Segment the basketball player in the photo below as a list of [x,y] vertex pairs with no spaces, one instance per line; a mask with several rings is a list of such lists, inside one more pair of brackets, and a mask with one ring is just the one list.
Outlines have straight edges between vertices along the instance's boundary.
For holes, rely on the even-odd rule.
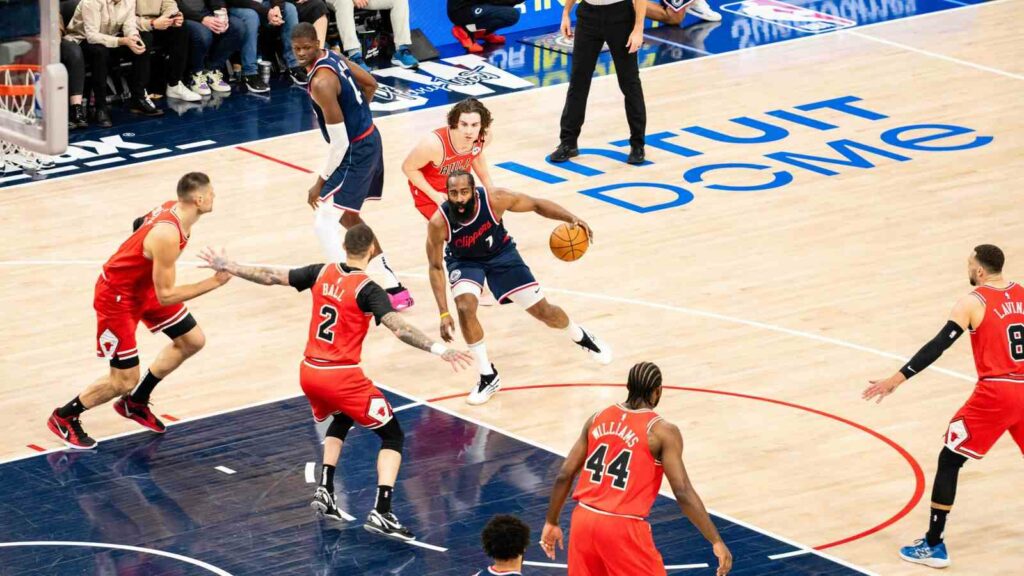
[[[360,212],[365,201],[380,200],[383,192],[384,167],[381,137],[374,124],[369,106],[378,84],[371,74],[334,52],[322,49],[315,28],[310,23],[298,23],[292,31],[292,46],[299,63],[307,69],[309,81],[307,88],[322,135],[330,146],[326,162],[308,193],[307,202],[315,211],[315,231],[324,253],[331,262],[345,261],[338,224],[347,229],[362,222]],[[374,240],[375,272],[383,274],[389,299],[397,311],[413,306],[413,299],[389,266],[378,241]]]
[[492,517],[485,527],[481,535],[481,542],[486,553],[493,561],[492,565],[477,572],[474,576],[521,576],[524,556],[530,537],[530,529],[523,521],[513,515],[497,515]]
[[645,15],[648,19],[669,25],[678,26],[682,23],[687,13],[692,14],[701,20],[708,22],[716,22],[721,20],[721,14],[712,9],[706,0],[661,0],[657,2],[648,2]]
[[365,223],[359,223],[349,227],[344,238],[345,264],[316,264],[290,270],[266,267],[243,266],[207,248],[200,256],[209,268],[260,284],[290,286],[299,291],[312,290],[312,310],[305,356],[300,366],[300,386],[310,403],[315,420],[322,423],[331,417],[325,440],[321,480],[311,505],[327,518],[343,520],[334,498],[333,476],[344,441],[354,422],[371,430],[382,439],[377,461],[378,487],[376,503],[363,527],[368,531],[403,540],[415,539],[413,533],[401,524],[391,510],[392,497],[401,462],[404,434],[387,400],[360,368],[362,345],[368,331],[371,316],[391,330],[397,338],[409,345],[435,354],[456,369],[470,365],[472,359],[468,353],[453,350],[432,341],[416,328],[407,324],[391,305],[385,291],[364,273],[375,249],[374,233]]
[[[165,432],[165,426],[148,407],[150,396],[156,385],[205,345],[205,335],[183,303],[222,286],[231,276],[221,272],[195,284],[175,285],[175,263],[187,243],[193,226],[202,215],[213,211],[214,193],[208,175],[192,171],[181,177],[177,185],[177,200],[164,203],[144,217],[131,235],[104,265],[96,284],[93,304],[97,317],[97,355],[109,361],[110,371],[65,405],[54,410],[47,422],[47,427],[72,449],[92,449],[98,443],[83,430],[79,419],[82,412],[118,397],[113,407],[119,414],[159,433]],[[141,381],[135,333],[140,320],[153,332],[162,332],[172,340],[159,354]]]
[[978,378],[974,392],[953,418],[948,426],[933,485],[929,527],[925,537],[899,551],[904,560],[936,568],[949,567],[950,559],[943,538],[946,519],[954,502],[959,471],[968,458],[980,460],[1006,430],[1024,453],[1024,288],[1003,278],[1002,269],[1005,258],[1002,251],[994,245],[978,245],[968,259],[968,280],[975,290],[957,300],[947,322],[935,337],[921,348],[908,363],[887,379],[871,382],[862,394],[865,400],[876,398],[879,403],[905,381],[929,366],[967,330],[971,331],[971,341]]
[[600,364],[609,364],[612,360],[612,352],[608,345],[570,320],[561,308],[549,303],[530,270],[519,254],[515,243],[505,230],[502,219],[505,212],[534,212],[544,217],[582,227],[591,236],[588,225],[556,203],[499,188],[489,191],[476,185],[471,173],[456,170],[447,177],[447,200],[429,220],[427,246],[430,284],[440,312],[440,332],[446,343],[454,338],[454,323],[449,312],[445,284],[446,272],[458,313],[462,334],[476,360],[481,379],[466,399],[470,405],[484,404],[500,389],[499,375],[487,356],[483,329],[477,317],[478,302],[485,281],[500,304],[514,302],[549,327],[565,331],[572,341],[584,348]]
[[717,576],[725,576],[731,569],[732,557],[689,479],[682,458],[683,441],[678,427],[665,421],[653,411],[662,397],[662,374],[654,363],[642,362],[632,366],[628,376],[626,403],[612,405],[598,412],[589,419],[562,466],[554,485],[540,544],[549,558],[555,559],[555,546],[564,549],[559,517],[574,478],[585,468],[572,497],[579,502],[572,515],[568,566],[569,576],[640,575],[665,575],[666,571],[660,554],[654,545],[650,527],[645,520],[662,484],[662,475],[666,476],[681,510],[711,544],[718,561]]
[[446,177],[456,170],[473,171],[486,190],[493,188],[484,151],[493,141],[493,134],[491,130],[492,117],[490,111],[476,98],[467,98],[452,106],[447,115],[447,125],[436,129],[417,144],[403,162],[402,169],[409,180],[409,185],[416,209],[429,220],[438,209],[440,203],[447,199]]

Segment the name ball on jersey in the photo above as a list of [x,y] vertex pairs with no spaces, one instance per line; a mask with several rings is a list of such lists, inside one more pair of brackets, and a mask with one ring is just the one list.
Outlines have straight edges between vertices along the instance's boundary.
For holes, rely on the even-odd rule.
[[583,257],[589,246],[589,239],[585,229],[579,226],[573,228],[570,224],[562,223],[555,228],[552,232],[549,241],[549,246],[554,256],[561,260],[569,262],[577,260]]

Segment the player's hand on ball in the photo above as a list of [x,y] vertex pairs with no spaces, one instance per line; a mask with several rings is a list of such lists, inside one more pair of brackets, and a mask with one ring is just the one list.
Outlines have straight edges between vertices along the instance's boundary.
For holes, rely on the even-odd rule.
[[877,397],[876,403],[880,403],[883,399],[894,391],[905,379],[901,373],[897,372],[896,374],[884,380],[879,380],[869,381],[870,385],[862,392],[862,399],[866,400],[870,400]]
[[440,324],[440,333],[444,342],[453,342],[455,327],[454,322],[450,314],[446,314],[441,317]]
[[450,349],[441,355],[441,358],[450,364],[454,371],[467,368],[473,364],[474,360],[473,356],[466,351]]
[[545,523],[542,532],[540,544],[545,554],[551,559],[555,559],[555,547],[557,543],[558,548],[564,550],[563,534],[560,527],[549,523]]
[[726,576],[731,569],[733,561],[731,552],[723,542],[719,541],[713,545],[713,552],[717,558],[719,563],[716,573],[716,576]]
[[586,233],[590,243],[593,244],[594,242],[594,238],[592,230],[589,225],[585,222],[578,219],[574,219],[571,223],[572,227],[579,227],[583,228]]

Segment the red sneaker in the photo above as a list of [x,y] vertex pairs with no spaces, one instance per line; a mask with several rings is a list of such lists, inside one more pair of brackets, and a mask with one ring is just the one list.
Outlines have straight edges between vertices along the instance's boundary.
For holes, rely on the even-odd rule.
[[504,36],[492,33],[488,33],[484,30],[474,32],[474,39],[483,41],[488,44],[503,44],[507,41]]
[[483,48],[475,42],[475,41],[462,26],[453,26],[451,32],[453,36],[468,52],[473,53],[482,52]]
[[133,420],[145,427],[157,433],[163,433],[167,427],[152,412],[149,408],[147,403],[139,403],[132,401],[128,395],[124,395],[116,400],[114,404],[115,411],[123,417]]
[[78,417],[64,419],[57,415],[57,410],[55,409],[47,421],[47,427],[65,443],[71,448],[87,450],[95,448],[98,443],[92,439],[82,428]]

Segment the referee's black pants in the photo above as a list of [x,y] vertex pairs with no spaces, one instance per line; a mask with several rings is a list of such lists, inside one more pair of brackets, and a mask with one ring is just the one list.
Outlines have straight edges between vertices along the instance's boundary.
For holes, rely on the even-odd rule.
[[560,140],[563,145],[576,146],[585,117],[587,101],[595,67],[603,45],[606,41],[612,56],[620,89],[624,96],[627,121],[630,129],[630,147],[643,147],[646,122],[646,109],[638,69],[638,53],[630,54],[626,45],[635,21],[635,12],[631,0],[622,0],[611,5],[597,6],[581,1],[577,9],[570,82],[561,118]]

